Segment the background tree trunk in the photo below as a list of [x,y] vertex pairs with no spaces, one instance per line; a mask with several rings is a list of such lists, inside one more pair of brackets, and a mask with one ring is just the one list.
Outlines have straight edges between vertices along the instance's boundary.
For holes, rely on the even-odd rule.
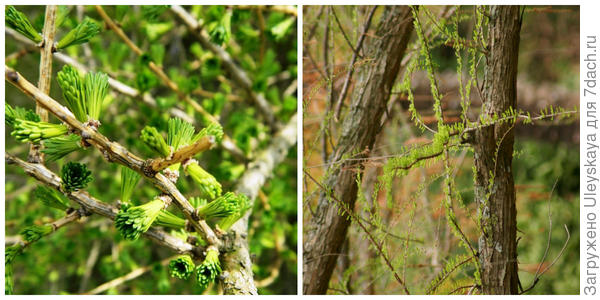
[[[366,150],[372,148],[375,139],[381,128],[381,120],[393,85],[399,72],[402,59],[413,28],[411,10],[408,6],[390,6],[385,8],[377,29],[375,38],[368,38],[364,47],[366,56],[370,61],[360,68],[352,96],[349,110],[343,121],[339,141],[330,157],[329,162],[337,161],[348,155],[355,157],[365,157]],[[303,290],[304,294],[325,294],[339,253],[344,242],[350,221],[347,215],[341,215],[339,209],[323,190],[319,197],[315,216],[307,223],[304,244],[304,264],[303,273],[304,283]],[[343,164],[330,166],[323,184],[328,189],[349,208],[353,209],[357,194],[356,174],[348,162]]]
[[[482,234],[479,239],[479,259],[481,266],[481,281],[483,294],[518,294],[518,271],[516,247],[516,218],[515,193],[512,169],[514,134],[512,124],[505,122],[484,127],[475,133],[474,152],[476,171],[475,193],[478,205]],[[482,113],[491,118],[495,114],[499,115],[516,106],[516,81],[518,61],[519,37],[521,25],[519,6],[491,6],[490,13],[487,64],[485,69],[483,109]]]

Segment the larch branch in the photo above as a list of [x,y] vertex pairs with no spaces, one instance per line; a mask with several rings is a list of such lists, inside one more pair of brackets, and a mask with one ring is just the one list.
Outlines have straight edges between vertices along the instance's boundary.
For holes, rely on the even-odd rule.
[[139,173],[151,181],[155,186],[175,200],[175,202],[195,229],[202,235],[209,244],[220,246],[221,243],[213,231],[204,220],[199,220],[194,212],[194,208],[181,193],[176,187],[174,183],[161,173],[150,174],[145,171],[146,162],[127,150],[127,149],[118,143],[111,141],[103,135],[78,121],[70,111],[49,96],[43,93],[12,68],[5,66],[5,79],[18,88],[27,95],[56,116],[70,127],[74,133],[78,134],[93,146],[99,150],[107,161],[121,164]]
[[[66,195],[66,196],[80,205],[88,212],[94,213],[112,219],[114,219],[118,211],[118,209],[93,197],[87,192],[82,190],[66,193],[61,190],[61,178],[43,165],[29,163],[9,154],[5,154],[6,164],[15,164],[22,168],[25,173],[42,183]],[[196,255],[201,252],[201,249],[195,248],[191,245],[177,238],[176,238],[161,230],[151,227],[144,235],[158,244],[165,246],[179,253],[191,253]],[[56,221],[57,229],[69,222],[60,221]]]

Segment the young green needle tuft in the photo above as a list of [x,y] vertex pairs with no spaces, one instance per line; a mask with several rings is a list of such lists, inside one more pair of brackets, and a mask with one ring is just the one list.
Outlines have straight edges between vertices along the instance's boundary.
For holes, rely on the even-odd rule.
[[93,180],[91,173],[84,164],[79,163],[75,162],[69,162],[63,166],[61,172],[62,186],[64,190],[68,192],[75,191],[85,188],[89,182]]
[[87,17],[73,29],[68,33],[57,43],[56,48],[60,50],[68,47],[73,45],[82,44],[87,42],[93,37],[99,33],[101,27],[92,19]]
[[169,265],[170,275],[177,278],[187,280],[194,270],[195,265],[192,259],[189,255],[182,255],[170,261]]

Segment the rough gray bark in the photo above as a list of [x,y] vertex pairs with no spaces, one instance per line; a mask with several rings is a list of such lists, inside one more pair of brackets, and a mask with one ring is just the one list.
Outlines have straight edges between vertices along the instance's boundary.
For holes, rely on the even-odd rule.
[[[375,139],[381,128],[381,120],[393,85],[399,72],[402,58],[408,43],[413,26],[410,7],[406,6],[386,6],[374,37],[365,41],[365,57],[372,60],[360,68],[347,115],[343,120],[341,134],[336,147],[330,157],[329,161],[337,161],[346,155],[356,155],[353,157],[365,157],[368,149],[372,148]],[[339,209],[329,198],[326,192],[322,191],[319,196],[317,209],[315,214],[305,227],[303,274],[303,294],[325,294],[334,268],[350,223],[348,216],[340,214]],[[323,185],[333,193],[351,209],[353,209],[357,194],[356,173],[349,164],[330,166]]]
[[[476,172],[475,193],[478,204],[482,233],[479,239],[479,260],[481,268],[482,293],[487,294],[518,294],[518,271],[516,247],[516,216],[515,193],[512,169],[512,162],[514,135],[512,124],[504,122],[484,127],[476,131],[473,144]],[[519,38],[521,24],[519,6],[492,6],[490,10],[489,37],[489,45],[484,83],[483,113],[491,118],[495,114],[499,115],[511,108],[516,107],[516,81],[518,60]]]

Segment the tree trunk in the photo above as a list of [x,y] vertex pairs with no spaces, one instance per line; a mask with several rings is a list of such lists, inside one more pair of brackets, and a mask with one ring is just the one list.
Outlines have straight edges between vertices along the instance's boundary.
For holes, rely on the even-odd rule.
[[[516,247],[516,218],[515,193],[512,169],[512,161],[514,137],[514,131],[511,123],[504,122],[483,127],[475,133],[474,150],[476,173],[475,191],[477,200],[482,234],[479,239],[479,258],[481,269],[481,279],[483,294],[518,294],[518,271]],[[511,108],[516,108],[516,81],[521,21],[518,6],[491,6],[490,15],[487,62],[485,71],[482,113],[491,118],[495,113],[499,116]]]
[[[399,72],[402,58],[410,38],[413,26],[410,7],[406,6],[390,6],[385,8],[377,29],[375,38],[369,38],[364,48],[368,61],[360,68],[347,115],[344,119],[338,144],[331,155],[329,161],[334,162],[352,154],[354,158],[366,156],[366,150],[372,148],[375,139],[381,128],[381,120],[393,85]],[[303,273],[304,283],[303,290],[304,294],[325,294],[339,253],[344,242],[350,221],[347,215],[341,215],[339,207],[332,201],[326,192],[321,191],[316,212],[312,219],[308,222],[304,242],[304,264]],[[353,209],[357,194],[356,175],[351,163],[333,164],[328,170],[323,185],[348,207]]]

